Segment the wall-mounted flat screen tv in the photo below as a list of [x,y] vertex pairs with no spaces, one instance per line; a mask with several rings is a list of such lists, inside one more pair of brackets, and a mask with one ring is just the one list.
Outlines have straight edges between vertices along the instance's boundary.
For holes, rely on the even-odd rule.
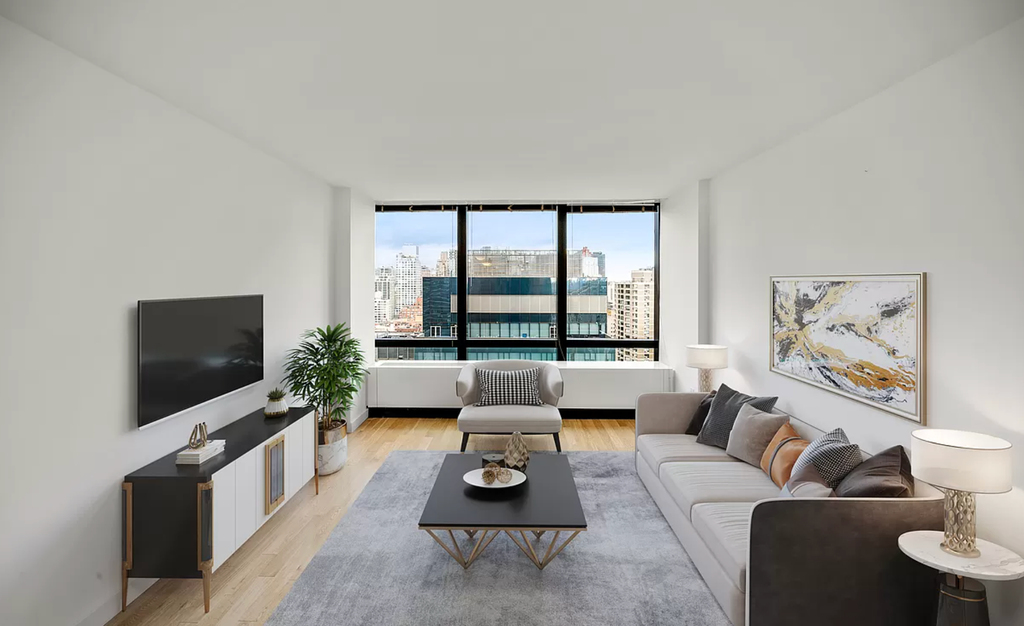
[[263,380],[264,374],[263,329],[263,295],[258,295],[166,300],[138,301],[138,424],[140,428]]

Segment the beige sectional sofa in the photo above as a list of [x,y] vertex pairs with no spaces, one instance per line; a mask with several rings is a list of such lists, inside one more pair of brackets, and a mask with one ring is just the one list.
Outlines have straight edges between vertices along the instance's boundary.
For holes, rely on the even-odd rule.
[[[776,626],[795,624],[898,624],[902,626],[927,623],[935,598],[934,573],[901,555],[897,546],[898,535],[910,530],[942,528],[942,502],[940,493],[926,485],[918,485],[915,498],[779,498],[780,490],[762,470],[730,456],[722,449],[696,443],[696,437],[683,434],[704,394],[660,393],[640,395],[636,407],[636,471],[732,623],[737,625]],[[790,422],[801,436],[812,441],[822,432],[792,417]]]

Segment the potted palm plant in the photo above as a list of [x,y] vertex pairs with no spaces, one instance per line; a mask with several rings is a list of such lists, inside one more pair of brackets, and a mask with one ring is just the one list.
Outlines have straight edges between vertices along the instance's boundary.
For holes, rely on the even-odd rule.
[[359,340],[352,337],[349,329],[343,324],[306,331],[299,346],[287,353],[284,382],[294,396],[302,399],[315,409],[318,426],[318,468],[321,475],[333,474],[344,466],[347,456],[346,422],[345,416],[351,408],[366,373]]

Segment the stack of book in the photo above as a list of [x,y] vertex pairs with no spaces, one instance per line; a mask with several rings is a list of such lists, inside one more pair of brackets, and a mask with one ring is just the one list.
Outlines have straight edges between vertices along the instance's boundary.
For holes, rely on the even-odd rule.
[[196,449],[188,448],[181,451],[177,454],[176,463],[180,465],[198,465],[223,452],[225,445],[225,440],[210,440],[204,447]]

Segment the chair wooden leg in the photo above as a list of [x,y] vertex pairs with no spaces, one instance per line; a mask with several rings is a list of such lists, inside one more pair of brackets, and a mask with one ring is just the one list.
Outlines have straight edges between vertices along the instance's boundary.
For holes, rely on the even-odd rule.
[[466,450],[469,438],[469,433],[463,433],[461,446],[461,450],[460,451],[464,453]]
[[562,450],[560,442],[559,433],[553,433],[553,436],[556,449],[557,452],[561,452]]

